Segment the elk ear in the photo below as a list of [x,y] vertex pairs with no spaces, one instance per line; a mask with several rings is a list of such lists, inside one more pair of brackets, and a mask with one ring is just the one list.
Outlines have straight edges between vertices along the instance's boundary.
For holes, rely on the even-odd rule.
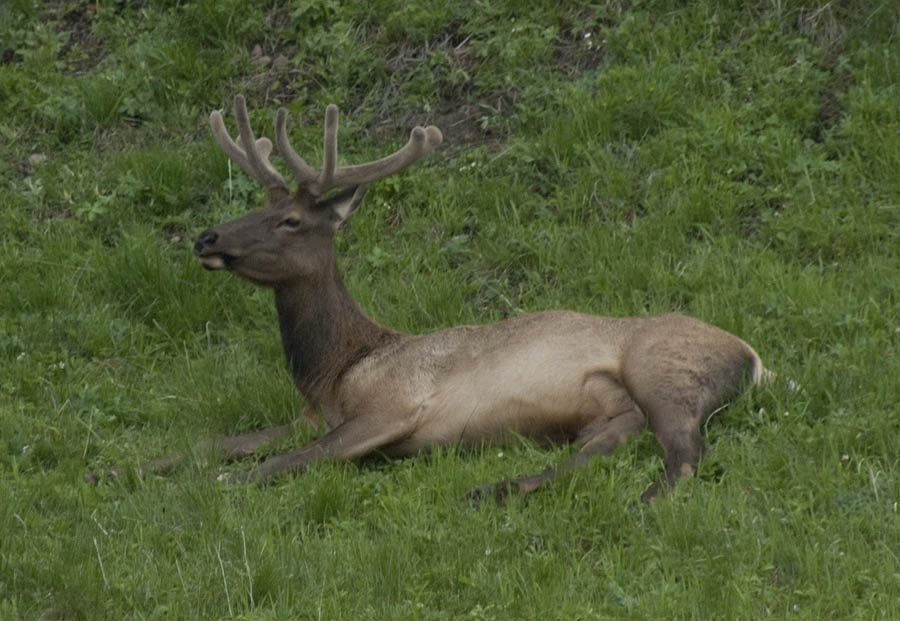
[[320,203],[321,207],[328,209],[331,215],[331,220],[334,231],[359,207],[368,189],[368,184],[361,184],[359,185],[350,187],[334,196]]

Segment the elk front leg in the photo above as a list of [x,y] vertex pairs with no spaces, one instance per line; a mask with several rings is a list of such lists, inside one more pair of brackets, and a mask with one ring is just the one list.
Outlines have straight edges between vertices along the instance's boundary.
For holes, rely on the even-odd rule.
[[358,416],[343,423],[312,443],[288,453],[268,459],[249,472],[233,477],[230,482],[265,482],[278,473],[299,471],[309,465],[326,460],[351,460],[362,456],[376,449],[398,441],[410,435],[414,429],[411,419],[405,417],[397,419],[386,418],[373,420],[365,416]]
[[[292,431],[294,423],[231,437],[222,437],[205,440],[197,444],[194,449],[193,453],[206,453],[213,452],[223,459],[235,459],[248,456],[261,446],[275,439],[289,435]],[[139,477],[149,473],[165,473],[184,460],[186,454],[176,454],[139,465],[135,470]],[[301,420],[305,424],[314,426],[315,413],[308,405]],[[84,475],[85,482],[95,485],[101,480],[101,476],[93,471]],[[121,470],[115,469],[107,473],[106,478],[111,480],[118,478]]]
[[608,455],[631,435],[639,433],[645,427],[646,421],[641,411],[635,408],[595,425],[590,425],[579,434],[584,443],[580,450],[557,467],[548,469],[536,475],[480,486],[467,493],[466,497],[475,504],[479,504],[482,498],[492,495],[498,503],[502,503],[510,493],[528,494],[544,484],[555,479],[561,475],[585,464],[592,458],[598,455]]

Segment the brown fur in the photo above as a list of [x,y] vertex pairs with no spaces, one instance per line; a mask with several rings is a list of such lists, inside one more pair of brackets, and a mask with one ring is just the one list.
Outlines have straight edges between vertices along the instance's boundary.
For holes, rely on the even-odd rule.
[[[258,285],[273,289],[287,362],[298,388],[308,398],[307,419],[321,412],[327,433],[311,444],[264,462],[242,478],[262,481],[279,472],[296,471],[321,459],[353,459],[376,449],[393,456],[410,455],[437,445],[502,441],[514,434],[550,441],[577,442],[582,448],[558,469],[473,490],[474,499],[488,493],[500,499],[512,489],[527,493],[569,468],[581,465],[594,455],[607,454],[649,424],[665,453],[665,477],[643,495],[650,500],[661,486],[671,486],[677,477],[694,473],[702,451],[701,427],[710,415],[740,391],[747,379],[757,382],[767,373],[753,349],[739,338],[693,318],[675,314],[628,318],[608,318],[560,310],[527,314],[489,325],[456,327],[425,335],[398,334],[364,316],[345,288],[337,268],[331,239],[341,222],[355,210],[365,193],[365,184],[410,163],[410,153],[393,163],[386,157],[371,176],[353,180],[354,186],[331,199],[322,199],[315,172],[301,160],[293,165],[301,187],[292,195],[268,163],[270,143],[242,137],[244,149],[258,147],[263,153],[247,155],[229,139],[220,118],[212,124],[224,149],[270,189],[266,207],[200,234],[194,250],[208,269],[228,269]],[[227,454],[245,454],[287,429],[219,441]],[[355,170],[331,169],[329,179],[348,179]],[[280,146],[287,141],[283,115],[279,114]],[[328,119],[336,133],[336,112]],[[428,136],[441,136],[432,127]]]

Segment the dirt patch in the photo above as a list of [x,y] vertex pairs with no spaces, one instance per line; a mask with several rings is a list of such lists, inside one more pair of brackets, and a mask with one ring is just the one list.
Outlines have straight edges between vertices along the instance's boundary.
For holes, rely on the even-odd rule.
[[0,55],[0,65],[5,65],[21,61],[21,58],[16,54],[14,50],[10,49],[4,49]]
[[265,47],[260,43],[256,43],[249,52],[250,62],[255,67],[257,72],[245,80],[240,90],[257,105],[266,106],[273,102],[284,103],[294,100],[300,93],[296,78],[303,73],[303,69],[292,64],[288,59],[296,54],[296,46],[273,46]]
[[[389,44],[383,72],[368,77],[371,82],[350,93],[351,99],[338,103],[346,115],[356,116],[364,111],[368,121],[363,133],[375,140],[395,140],[407,133],[412,126],[433,124],[439,127],[445,136],[444,152],[450,155],[478,146],[495,153],[502,150],[511,130],[504,115],[513,111],[521,96],[519,88],[504,85],[493,91],[478,81],[479,72],[485,61],[476,44],[478,35],[468,31],[466,23],[447,23],[440,38],[427,41],[397,41]],[[276,35],[266,40],[254,42],[248,51],[251,62],[259,68],[253,76],[243,80],[240,89],[259,106],[286,103],[302,98],[311,99],[322,86],[311,57],[297,61],[300,44],[291,38],[290,14],[284,8],[274,8],[266,14],[266,29]],[[599,67],[604,58],[601,29],[596,11],[586,8],[583,14],[573,14],[567,22],[560,25],[547,63],[535,70],[574,81]],[[411,104],[399,86],[418,82],[433,83],[435,100],[429,99],[429,106]],[[377,25],[369,24],[359,29],[360,44],[382,46]],[[283,38],[276,33],[289,33]]]
[[797,30],[811,39],[816,45],[825,49],[827,58],[826,63],[835,64],[842,49],[842,45],[848,31],[847,27],[842,23],[844,19],[837,15],[833,7],[833,3],[829,2],[823,6],[815,9],[805,9],[800,11],[797,21]]
[[[447,96],[425,111],[421,108],[397,107],[399,95],[395,84],[403,82],[402,76],[410,72],[433,48],[427,45],[428,49],[405,47],[394,55],[389,63],[394,79],[373,84],[370,93],[359,92],[366,100],[344,102],[341,107],[352,117],[365,108],[374,118],[365,133],[371,137],[393,139],[417,125],[436,125],[442,130],[447,146],[452,150],[475,144],[497,145],[502,139],[497,130],[487,127],[489,117],[498,115],[515,104],[517,93],[512,89],[479,97],[477,104],[469,101],[475,97],[473,84],[464,84],[457,88],[441,88],[440,93]],[[259,106],[290,102],[304,95],[303,90],[315,88],[313,79],[306,80],[311,70],[287,60],[296,56],[296,46],[285,46],[256,44],[249,54],[251,63],[258,68],[257,73],[246,79],[240,89]],[[377,93],[379,102],[373,106],[371,99],[372,93]],[[453,47],[453,42],[449,40],[441,46]]]
[[603,61],[604,55],[602,32],[597,28],[584,27],[581,23],[591,23],[586,17],[579,25],[574,25],[561,30],[553,46],[553,70],[561,73],[571,79],[576,79],[586,73],[596,70]]
[[827,132],[839,122],[843,115],[843,110],[838,99],[837,93],[844,89],[840,88],[827,88],[820,95],[820,111],[816,118],[816,122],[810,133],[810,137],[816,142],[822,142],[825,138]]
[[49,21],[56,21],[56,31],[66,36],[58,54],[58,58],[67,62],[69,66],[77,73],[86,72],[96,66],[102,60],[106,53],[106,48],[102,41],[93,35],[92,26],[99,10],[97,4],[87,2],[71,6],[61,2],[51,2],[46,5],[44,16]]
[[[387,63],[392,76],[404,76],[400,82],[432,61],[441,99],[428,110],[416,109],[398,110],[393,103],[396,93],[394,78],[388,83],[382,93],[381,104],[375,111],[377,121],[371,130],[375,136],[394,135],[416,125],[437,125],[445,137],[445,149],[452,153],[472,145],[486,145],[493,148],[504,139],[496,127],[491,127],[490,118],[500,114],[515,102],[517,94],[513,89],[486,94],[480,93],[472,78],[460,79],[462,75],[472,76],[478,72],[479,60],[473,57],[470,48],[471,36],[457,31],[462,26],[448,27],[448,33],[439,41],[419,45],[401,44]],[[433,63],[437,57],[441,61]]]
[[513,90],[499,93],[493,93],[478,104],[467,103],[453,99],[444,99],[437,108],[427,112],[417,111],[410,111],[394,117],[383,116],[379,123],[372,128],[374,135],[395,135],[417,125],[435,125],[440,128],[444,136],[444,144],[443,149],[450,157],[473,146],[483,146],[492,153],[500,151],[507,138],[504,132],[491,128],[490,119],[502,114],[504,110],[513,108],[519,93]]
[[816,9],[799,10],[796,26],[797,30],[823,51],[823,57],[820,66],[829,76],[828,82],[819,95],[820,101],[820,109],[815,125],[810,132],[810,138],[817,142],[823,141],[828,131],[838,123],[844,114],[839,99],[839,94],[846,91],[854,82],[852,75],[839,67],[839,59],[844,50],[844,42],[849,29],[859,16],[852,13],[842,14],[834,7],[834,3],[828,3]]

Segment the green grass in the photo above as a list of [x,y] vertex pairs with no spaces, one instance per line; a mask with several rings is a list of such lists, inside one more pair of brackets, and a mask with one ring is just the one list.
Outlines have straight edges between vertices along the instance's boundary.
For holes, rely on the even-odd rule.
[[[9,0],[0,11],[0,619],[190,618],[303,619],[892,618],[900,608],[900,443],[900,14],[886,2],[546,2],[149,0],[145,2]],[[196,233],[261,203],[261,191],[238,171],[233,177],[209,135],[206,118],[238,92],[246,94],[255,126],[269,135],[277,105],[291,108],[294,146],[318,162],[324,103],[342,108],[342,161],[364,162],[399,146],[414,123],[436,123],[446,134],[441,150],[413,169],[379,184],[336,241],[348,287],[369,315],[397,329],[420,332],[550,308],[570,308],[612,316],[681,310],[736,333],[756,347],[769,367],[803,386],[797,394],[782,385],[751,391],[718,415],[705,430],[709,451],[696,476],[650,507],[635,502],[661,470],[661,452],[649,432],[525,500],[473,509],[460,499],[474,485],[533,472],[560,462],[571,449],[530,444],[437,452],[408,459],[322,465],[264,488],[223,486],[216,475],[253,465],[211,463],[200,453],[168,476],[127,477],[95,487],[82,483],[84,472],[134,464],[190,448],[208,435],[237,433],[292,420],[303,406],[284,368],[271,295],[226,275],[205,273],[190,253]],[[272,451],[309,441],[316,433],[300,429]]]

